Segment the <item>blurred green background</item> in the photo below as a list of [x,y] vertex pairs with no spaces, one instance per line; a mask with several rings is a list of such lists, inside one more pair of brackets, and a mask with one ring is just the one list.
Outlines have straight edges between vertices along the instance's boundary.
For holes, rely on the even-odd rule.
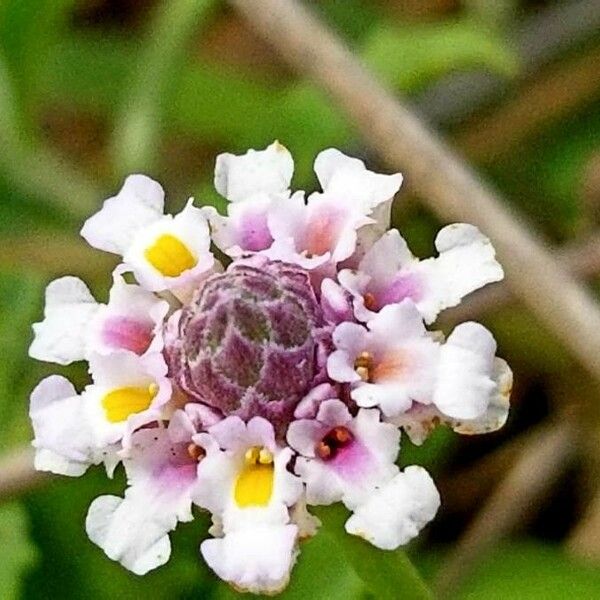
[[[224,204],[211,187],[215,155],[263,147],[277,137],[296,157],[295,188],[313,189],[312,161],[319,150],[332,145],[365,159],[373,170],[379,167],[349,124],[321,92],[292,72],[224,3],[213,0],[0,0],[0,453],[10,458],[29,442],[28,393],[40,378],[58,369],[27,359],[31,322],[40,319],[45,285],[54,277],[68,273],[83,277],[100,298],[107,292],[113,258],[88,249],[78,234],[82,221],[118,189],[125,174],[142,171],[164,183],[172,210],[179,210],[191,194],[200,203]],[[554,245],[572,249],[594,239],[600,211],[600,1],[505,0],[323,0],[309,4],[386,83],[409,99],[413,106]],[[452,598],[600,599],[600,518],[593,511],[600,462],[598,394],[557,342],[516,302],[475,315],[493,330],[517,377],[511,417],[504,431],[479,439],[466,439],[441,429],[419,450],[404,442],[402,462],[428,465],[440,485],[444,504],[438,518],[408,552],[426,578],[433,582],[477,512],[528,446],[530,430],[574,419],[585,443],[552,472],[553,480],[501,536],[504,540],[469,564]],[[0,496],[0,599],[224,598],[235,596],[215,580],[197,556],[208,523],[205,515],[178,528],[170,564],[140,579],[108,560],[85,536],[83,524],[89,502],[100,493],[122,493],[122,472],[111,482],[95,469],[79,480],[45,479],[26,491]],[[328,530],[305,545],[285,598],[370,598],[337,546],[335,534]],[[410,182],[395,204],[394,221],[418,253],[429,256],[438,222],[411,193]],[[590,283],[600,270],[600,247],[583,258]],[[83,386],[86,374],[80,365],[60,370]],[[394,578],[389,577],[390,597],[395,597]]]

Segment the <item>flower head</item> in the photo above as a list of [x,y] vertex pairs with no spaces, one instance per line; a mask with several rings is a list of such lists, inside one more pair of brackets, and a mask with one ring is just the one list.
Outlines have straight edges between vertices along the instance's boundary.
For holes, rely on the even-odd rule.
[[[199,552],[215,574],[238,590],[272,595],[284,589],[300,553],[300,540],[316,534],[321,522],[310,513],[310,506],[342,502],[350,512],[344,530],[386,551],[411,541],[434,517],[441,500],[430,475],[420,466],[397,467],[402,430],[420,444],[437,423],[448,423],[457,433],[472,434],[498,429],[507,418],[512,377],[508,365],[497,356],[493,334],[477,323],[463,323],[447,336],[427,328],[442,309],[458,304],[466,294],[503,276],[490,242],[476,228],[461,223],[443,228],[435,241],[439,257],[418,261],[397,232],[389,229],[390,205],[403,180],[399,174],[383,175],[368,170],[363,162],[330,148],[317,155],[315,169],[321,189],[308,195],[291,190],[293,163],[290,153],[277,142],[262,150],[218,156],[214,187],[228,202],[225,214],[189,203],[175,216],[165,215],[162,186],[142,174],[128,177],[121,190],[84,224],[82,235],[94,247],[122,256],[106,304],[97,302],[81,279],[66,276],[48,284],[43,321],[35,323],[31,357],[61,364],[87,360],[92,381],[78,393],[70,382],[57,374],[42,380],[31,394],[30,414],[33,425],[36,469],[72,476],[82,475],[90,466],[103,464],[109,476],[121,462],[129,484],[123,496],[104,495],[92,502],[86,520],[87,535],[111,558],[138,575],[163,565],[171,555],[170,531],[193,518],[193,506],[211,513],[212,524]],[[210,252],[214,242],[229,262],[223,269]]]
[[225,273],[213,276],[202,285],[191,303],[184,307],[178,321],[178,334],[167,352],[172,375],[177,383],[191,398],[209,405],[227,415],[235,414],[247,419],[254,415],[263,415],[276,424],[288,422],[296,405],[309,391],[322,371],[320,357],[327,332],[320,308],[306,272],[294,265],[255,259],[251,264],[233,264]]

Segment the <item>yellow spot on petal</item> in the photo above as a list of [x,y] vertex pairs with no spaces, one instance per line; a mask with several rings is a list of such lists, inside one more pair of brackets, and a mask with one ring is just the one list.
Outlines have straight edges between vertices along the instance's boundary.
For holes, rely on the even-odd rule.
[[144,411],[149,407],[158,390],[157,384],[152,384],[146,388],[142,387],[124,387],[113,390],[105,395],[102,400],[102,404],[107,420],[112,423],[117,423],[126,420],[130,415]]
[[162,275],[170,277],[176,277],[180,275],[185,271],[190,269],[197,265],[197,261],[188,248],[183,242],[176,237],[170,234],[162,234],[153,244],[145,250],[144,255],[150,264],[159,271]]
[[234,497],[237,504],[240,508],[256,506],[264,506],[268,505],[273,491],[274,473],[274,468],[273,463],[267,464],[259,463],[245,466],[238,477],[235,486]]
[[234,496],[236,502],[240,508],[255,506],[266,506],[269,502],[272,494],[274,473],[273,454],[266,448],[255,447],[248,448],[244,456],[245,465],[238,477],[235,485]]

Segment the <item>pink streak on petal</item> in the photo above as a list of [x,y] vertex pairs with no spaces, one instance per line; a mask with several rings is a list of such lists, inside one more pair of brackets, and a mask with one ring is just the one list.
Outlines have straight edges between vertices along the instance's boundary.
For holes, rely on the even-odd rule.
[[400,273],[389,285],[378,290],[373,295],[375,299],[375,304],[374,309],[379,310],[389,304],[398,303],[407,298],[411,298],[414,302],[418,302],[422,298],[423,292],[423,288],[422,283],[416,275],[409,273],[404,274]]
[[143,354],[148,349],[153,337],[153,328],[152,324],[127,317],[120,316],[108,318],[104,323],[102,330],[102,339],[103,343],[110,347],[118,349],[124,349],[132,351],[139,355]]
[[197,461],[191,458],[187,451],[187,444],[174,444],[171,449],[172,454],[166,461],[154,470],[153,477],[158,485],[167,492],[176,492],[181,491],[192,484],[195,480],[197,475]]
[[312,256],[320,256],[332,250],[336,245],[340,229],[343,224],[345,215],[344,211],[331,207],[327,207],[320,210],[312,216],[311,222],[308,224],[305,243],[305,250]]
[[328,464],[342,477],[349,480],[357,480],[361,478],[370,467],[372,458],[371,454],[363,444],[355,439],[345,446],[338,449],[334,458],[330,460]]
[[240,226],[239,235],[239,245],[242,249],[256,252],[267,249],[271,246],[273,240],[267,224],[267,218],[265,214],[245,215],[243,222]]

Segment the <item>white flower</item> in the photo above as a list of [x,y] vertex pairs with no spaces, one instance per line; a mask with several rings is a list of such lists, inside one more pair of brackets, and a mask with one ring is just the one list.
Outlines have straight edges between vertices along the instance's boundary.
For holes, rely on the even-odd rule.
[[346,523],[345,528],[348,533],[359,536],[381,549],[392,550],[416,537],[422,528],[435,516],[440,504],[439,494],[430,476],[422,467],[410,466],[374,492],[365,503],[356,508]]
[[80,476],[92,465],[105,462],[108,473],[112,472],[118,461],[115,448],[97,446],[92,428],[86,410],[85,398],[77,394],[76,390],[68,380],[61,376],[53,375],[41,381],[32,392],[30,400],[30,415],[34,431],[35,465],[36,469],[69,476]]
[[287,435],[288,444],[302,455],[297,458],[295,470],[305,484],[308,504],[330,504],[341,500],[349,508],[353,508],[365,500],[377,486],[391,479],[398,471],[395,461],[399,450],[400,434],[395,426],[380,422],[380,411],[361,409],[354,418],[342,402],[334,399],[321,402],[315,419],[302,419],[291,422]]
[[139,284],[150,291],[170,290],[179,297],[187,298],[191,289],[212,271],[214,259],[210,251],[210,240],[208,224],[201,210],[193,206],[190,199],[182,212],[175,216],[163,214],[164,204],[164,192],[159,184],[144,175],[133,175],[128,177],[119,193],[105,201],[102,209],[86,221],[80,234],[94,247],[123,256],[124,266],[133,272]]
[[166,376],[166,365],[160,354],[151,354],[141,357],[127,351],[121,351],[106,356],[95,354],[89,358],[94,383],[86,387],[82,394],[78,395],[72,385],[63,377],[51,376],[41,381],[32,393],[30,403],[30,414],[34,427],[37,469],[69,475],[80,475],[91,465],[106,461],[109,472],[116,463],[115,454],[120,443],[127,447],[134,429],[160,419],[162,408],[171,397],[171,385]]
[[36,359],[65,364],[89,358],[92,353],[106,354],[119,350],[129,350],[139,355],[161,351],[163,344],[161,328],[170,306],[136,284],[127,284],[119,274],[115,274],[107,305],[96,302],[84,282],[74,277],[63,277],[50,283],[46,290],[46,301],[43,321],[33,325],[34,339],[29,350],[29,355]]
[[260,417],[254,417],[247,424],[237,417],[229,417],[209,428],[209,433],[195,436],[194,441],[205,449],[206,457],[199,463],[197,491],[193,499],[198,505],[211,511],[219,523],[222,537],[203,541],[201,551],[207,563],[218,575],[241,589],[263,593],[273,593],[285,587],[295,558],[295,548],[298,531],[297,525],[291,524],[289,509],[300,497],[302,489],[301,481],[286,469],[293,452],[288,448],[281,448],[276,444],[272,424]]
[[100,496],[92,502],[86,520],[86,530],[90,539],[104,550],[108,557],[119,562],[134,573],[141,575],[165,563],[170,557],[171,547],[168,533],[175,528],[178,522],[192,521],[192,493],[196,484],[198,459],[202,457],[200,449],[192,444],[190,435],[186,441],[172,439],[169,428],[159,427],[140,430],[133,434],[131,448],[123,460],[129,485],[123,498],[115,496]]
[[377,241],[366,253],[360,262],[356,271],[342,270],[338,275],[339,282],[353,295],[356,318],[362,321],[369,321],[384,306],[402,301],[408,298],[414,302],[428,324],[433,322],[441,310],[457,305],[469,293],[491,282],[500,281],[503,277],[503,270],[495,259],[495,253],[490,241],[473,226],[465,224],[453,224],[442,229],[437,236],[435,244],[440,256],[420,261],[412,255],[406,243],[397,230],[390,230]]
[[445,416],[452,419],[479,419],[486,413],[497,391],[497,384],[494,380],[494,362],[496,343],[491,333],[480,324],[469,322],[457,326],[444,344],[440,344],[425,328],[420,315],[412,301],[406,300],[399,304],[387,305],[364,326],[354,323],[342,323],[334,330],[333,341],[337,349],[329,356],[327,366],[330,377],[336,381],[349,382],[352,386],[351,397],[362,407],[379,407],[387,418],[395,419],[417,404],[432,405]]
[[252,149],[248,150],[245,154],[237,156],[229,153],[220,154],[216,161],[214,182],[216,190],[223,196],[233,203],[246,202],[258,196],[271,195],[288,195],[290,184],[294,169],[293,160],[288,150],[276,140],[265,149],[257,151]]
[[442,423],[449,425],[456,432],[465,435],[473,435],[493,432],[504,426],[508,416],[510,404],[510,395],[512,387],[512,371],[503,359],[495,357],[491,377],[495,385],[485,412],[480,416],[468,419],[462,418],[454,418],[444,414],[434,405],[415,404],[406,412],[389,420],[397,426],[403,428],[413,443],[418,445],[422,444],[435,427]]
[[379,407],[386,416],[394,416],[408,410],[414,400],[430,404],[435,385],[439,356],[439,346],[426,331],[419,313],[410,300],[399,304],[387,306],[367,324],[368,329],[357,323],[342,323],[334,330],[333,341],[337,349],[329,356],[327,366],[329,377],[340,382],[352,383],[352,397],[360,407]]

